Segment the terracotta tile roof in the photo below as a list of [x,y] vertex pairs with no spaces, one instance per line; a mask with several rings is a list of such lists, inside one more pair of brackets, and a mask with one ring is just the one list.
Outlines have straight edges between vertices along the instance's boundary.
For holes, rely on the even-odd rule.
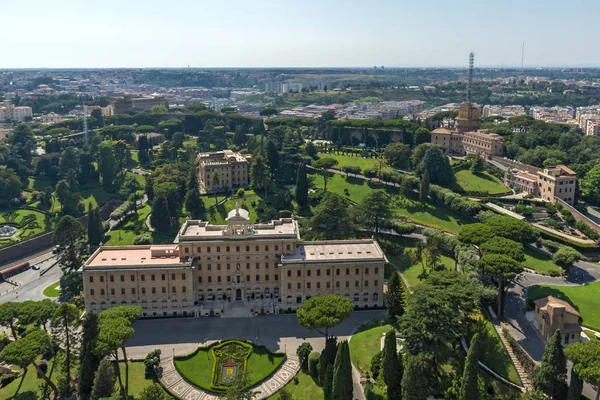
[[541,309],[545,311],[548,304],[557,305],[561,305],[565,307],[565,309],[568,313],[580,316],[579,312],[572,306],[567,302],[563,300],[556,298],[552,296],[548,296],[534,301],[535,304]]

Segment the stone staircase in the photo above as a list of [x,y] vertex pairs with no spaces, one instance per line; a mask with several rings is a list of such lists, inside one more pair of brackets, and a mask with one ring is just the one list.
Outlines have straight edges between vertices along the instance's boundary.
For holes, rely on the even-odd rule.
[[238,300],[230,302],[225,302],[222,318],[240,318],[253,317],[250,307],[247,301],[243,300]]
[[515,355],[511,347],[505,337],[500,326],[495,323],[494,322],[494,326],[500,338],[510,357],[512,362],[516,369],[519,377],[523,385],[527,391],[532,391],[532,386],[531,382],[528,377],[525,373],[523,368],[518,359]]

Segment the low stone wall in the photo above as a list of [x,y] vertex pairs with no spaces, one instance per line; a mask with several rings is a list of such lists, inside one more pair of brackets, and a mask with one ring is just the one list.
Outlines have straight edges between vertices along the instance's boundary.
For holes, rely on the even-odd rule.
[[572,206],[565,202],[561,199],[555,197],[555,201],[562,205],[565,208],[569,210],[572,214],[576,221],[581,221],[594,230],[600,234],[600,226],[596,224],[596,223]]

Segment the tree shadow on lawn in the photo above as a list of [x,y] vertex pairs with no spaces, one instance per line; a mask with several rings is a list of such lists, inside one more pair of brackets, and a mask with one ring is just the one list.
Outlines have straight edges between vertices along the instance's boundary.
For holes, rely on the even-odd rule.
[[[445,210],[440,207],[435,206],[430,204],[425,204],[424,206],[419,202],[407,199],[403,203],[404,207],[410,214],[418,212],[426,213],[436,218],[444,221],[451,222],[451,220],[448,215],[449,210]],[[457,224],[461,225],[462,223],[461,219],[456,219]]]

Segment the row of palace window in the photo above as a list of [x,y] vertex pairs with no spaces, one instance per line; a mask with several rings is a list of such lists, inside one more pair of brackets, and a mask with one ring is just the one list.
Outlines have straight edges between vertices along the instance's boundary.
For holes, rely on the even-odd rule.
[[[302,289],[302,283],[298,281],[297,285],[297,289]],[[311,289],[311,282],[306,282],[306,287],[307,289]],[[326,288],[329,289],[331,288],[331,282],[327,281],[329,282],[326,282]],[[350,281],[345,281],[345,287],[348,288],[350,287]],[[319,289],[321,288],[321,282],[316,282],[316,288]],[[360,283],[357,279],[355,282],[355,286],[357,289],[360,285]],[[287,289],[290,290],[292,289],[292,285],[293,284],[289,283],[287,285]],[[336,288],[340,288],[340,281],[336,281]],[[364,287],[368,287],[369,285],[369,281],[365,281],[364,283]],[[374,287],[378,287],[378,282],[376,279],[374,282]]]
[[[307,271],[306,269],[306,277],[310,277],[312,272],[309,268]],[[298,269],[297,272],[297,277],[301,277],[302,275],[302,270]],[[369,268],[367,267],[365,268],[364,269],[364,274],[367,275],[369,274]],[[321,270],[317,268],[316,272],[316,276],[321,276]],[[350,268],[346,268],[345,271],[345,275],[350,275]],[[339,276],[341,273],[341,271],[338,267],[336,270],[336,276]],[[355,274],[358,275],[360,274],[360,268],[356,268],[355,270]],[[330,269],[326,269],[326,275],[329,276],[331,275],[331,271]],[[287,272],[287,276],[290,277],[292,276],[292,272],[293,271],[289,270]],[[378,275],[378,269],[376,266],[374,269],[374,273]]]
[[[213,281],[211,275],[205,278],[207,278],[207,283],[212,283]],[[203,277],[199,275],[198,279],[198,283],[203,283]],[[256,274],[258,275],[255,275],[255,281],[258,282],[260,281],[260,275]],[[251,281],[251,277],[250,275],[246,275],[246,282],[250,282]],[[222,278],[221,276],[217,276],[217,283],[221,283],[222,282]],[[226,278],[226,282],[230,282],[232,281],[231,276],[227,276]],[[276,274],[274,276],[274,280],[277,281],[279,280],[279,276],[280,275]],[[269,275],[265,275],[264,278],[265,281],[269,281]],[[236,283],[241,283],[239,278]]]
[[[245,251],[250,252],[251,245],[245,245]],[[270,248],[268,244],[264,246],[264,252],[268,252]],[[225,252],[231,252],[231,246],[225,246]],[[241,252],[241,246],[235,246],[235,252]],[[216,253],[221,253],[221,247],[216,245]],[[207,245],[206,249],[206,253],[211,253],[211,247]],[[260,246],[255,244],[255,251],[259,253]],[[279,246],[274,244],[274,251],[279,251]],[[184,252],[189,254],[189,247],[184,247]],[[286,244],[286,250],[290,251],[291,247],[290,244]],[[197,247],[196,252],[201,254],[201,247]]]
[[[355,293],[353,296],[353,301],[355,302],[359,302],[360,300],[360,293]],[[376,301],[375,302],[379,300],[379,295],[377,292],[373,292],[375,293],[372,293],[372,301]],[[289,295],[286,298],[286,303],[288,304],[292,304],[294,299],[293,296]],[[369,300],[370,294],[368,293],[364,293],[363,296],[363,301],[367,303],[370,299]],[[298,304],[302,303],[302,297],[303,296],[299,295],[295,299]],[[343,296],[350,298],[350,294],[347,293]],[[306,296],[306,300],[310,299],[311,297],[310,296]]]
[[[115,281],[115,276],[110,274],[109,279],[110,283]],[[171,281],[176,280],[176,274],[172,272],[171,277]],[[186,273],[181,273],[181,280],[186,280]],[[145,281],[145,274],[140,274],[140,281]],[[151,281],[156,281],[156,275],[151,273]],[[125,275],[120,275],[120,281],[125,283]],[[161,276],[161,280],[164,281],[166,280],[166,274],[162,273]],[[94,282],[94,276],[90,275],[89,278],[89,282],[92,283]],[[104,275],[100,275],[99,280],[102,284],[104,281]],[[130,275],[130,281],[133,282],[135,281],[135,275]]]
[[[211,271],[212,269],[212,265],[207,263],[206,267],[207,271]],[[219,272],[222,268],[220,263],[216,263],[216,268]],[[226,267],[227,270],[231,270],[231,264],[227,262]],[[270,266],[269,262],[265,262],[265,269],[269,269]],[[200,264],[199,263],[197,267],[198,271],[202,271],[202,265]],[[258,263],[255,263],[255,268],[258,269],[260,268],[260,263],[256,262]],[[246,262],[246,269],[250,269],[250,263]],[[273,267],[278,268],[277,262],[276,264],[275,262]]]
[[[179,300],[173,300],[169,301],[165,300],[160,301],[161,308],[169,308],[169,302],[171,303],[171,307],[175,308],[179,307]],[[114,301],[109,302],[102,301],[100,304],[101,311],[107,309],[107,306],[115,307],[118,303]],[[159,301],[155,300],[151,301],[152,308],[159,308]],[[181,307],[187,307],[188,303],[187,300],[181,300]],[[142,308],[147,308],[148,302],[144,300],[141,303]],[[96,302],[90,302],[90,307],[93,311],[96,307]],[[132,301],[131,304],[133,305],[137,305],[137,301]],[[127,304],[127,301],[121,301],[121,305]]]
[[[181,292],[186,294],[187,289],[186,285],[181,287]],[[177,289],[175,286],[171,286],[171,293],[177,293]],[[156,287],[151,287],[151,294],[157,294]],[[101,287],[100,291],[100,295],[103,296],[105,295],[105,289]],[[115,296],[115,288],[110,288],[110,294]],[[126,295],[126,289],[121,287],[121,295]],[[163,286],[162,289],[162,294],[167,294],[167,288]],[[142,286],[141,291],[142,295],[146,294],[146,288]],[[136,288],[131,288],[131,294],[134,295],[136,294]],[[90,289],[90,295],[93,296],[95,295],[95,289]]]

